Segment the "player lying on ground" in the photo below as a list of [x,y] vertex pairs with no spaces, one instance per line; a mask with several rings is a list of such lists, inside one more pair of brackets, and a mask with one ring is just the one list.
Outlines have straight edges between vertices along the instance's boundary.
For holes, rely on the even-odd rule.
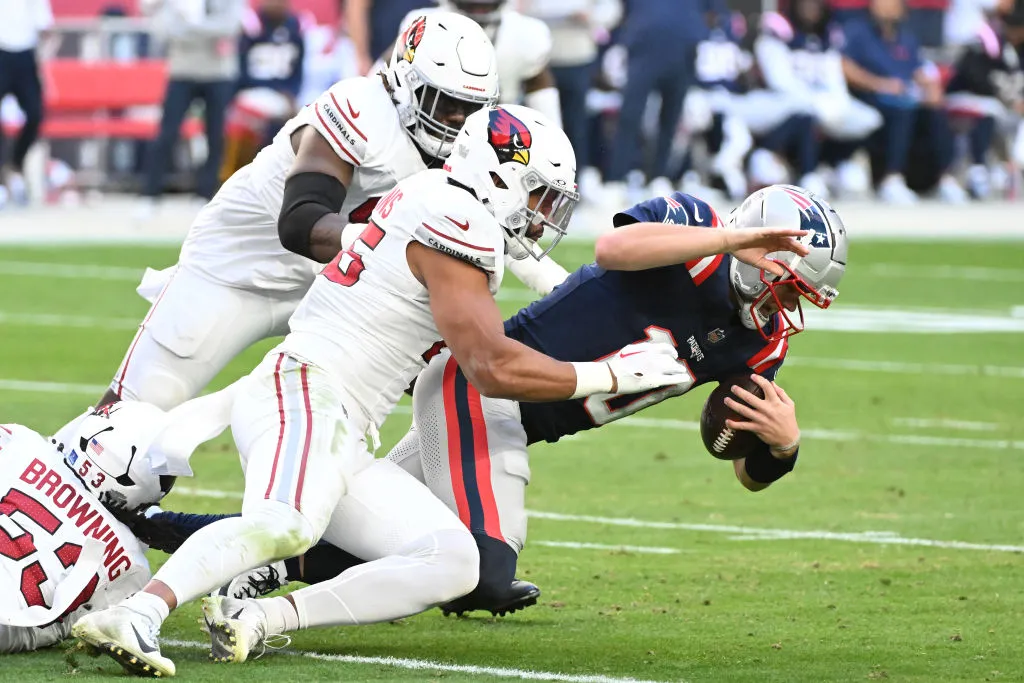
[[203,601],[215,658],[241,661],[270,634],[311,627],[393,620],[460,597],[477,585],[479,555],[469,530],[428,489],[389,460],[375,461],[367,446],[405,389],[425,365],[424,354],[443,341],[461,361],[471,382],[487,395],[537,401],[554,401],[616,391],[636,392],[677,383],[687,377],[672,345],[661,343],[632,344],[605,362],[558,362],[506,336],[494,297],[504,273],[502,256],[506,249],[530,259],[534,240],[549,229],[557,240],[564,234],[575,203],[575,157],[564,133],[531,109],[506,104],[469,115],[444,169],[423,171],[399,183],[375,208],[359,240],[325,267],[290,320],[290,333],[239,386],[230,425],[242,459],[246,483],[241,516],[217,521],[189,538],[141,591],[119,605],[84,616],[73,625],[72,634],[113,657],[130,673],[173,676],[175,664],[160,654],[157,637],[169,610],[212,591],[241,573],[306,551],[321,538],[370,561],[324,582],[253,607],[260,617],[224,612],[218,599]]
[[0,585],[0,654],[48,647],[66,638],[75,619],[90,610],[116,603],[142,588],[151,577],[143,546],[108,508],[147,507],[159,501],[171,486],[173,479],[152,474],[146,451],[167,422],[167,415],[155,407],[136,403],[121,403],[95,414],[86,413],[59,430],[51,441],[21,425],[0,425]]
[[[560,403],[521,403],[480,397],[447,352],[435,358],[417,380],[414,403],[417,427],[387,456],[417,476],[461,518],[477,540],[481,558],[480,582],[472,594],[445,606],[446,611],[488,610],[508,612],[536,600],[536,589],[523,581],[511,586],[518,552],[526,539],[525,487],[529,477],[527,445],[603,425],[687,391],[698,384],[756,372],[767,397],[762,401],[742,390],[737,392],[751,407],[732,405],[748,419],[731,426],[758,434],[765,446],[756,455],[734,462],[736,476],[749,490],[761,490],[793,468],[800,438],[793,403],[772,380],[785,357],[789,335],[803,328],[799,298],[808,298],[825,308],[838,293],[835,288],[845,269],[847,238],[841,219],[828,205],[797,188],[776,186],[754,193],[730,217],[726,227],[708,230],[721,224],[711,207],[699,199],[678,193],[644,202],[616,216],[615,224],[646,223],[619,229],[598,241],[598,264],[583,266],[549,296],[525,308],[504,325],[507,334],[556,357],[603,357],[626,340],[662,336],[689,353],[685,382],[638,395],[601,395]],[[268,576],[315,582],[358,560],[320,544],[300,562],[264,569],[256,575],[265,589]],[[170,551],[177,545],[165,539],[189,534],[210,518],[170,513],[156,519],[179,525],[178,533],[150,529],[161,546]],[[763,225],[792,225],[790,231],[764,230]],[[798,235],[802,244],[789,246],[786,235]],[[785,253],[769,253],[787,245],[795,252]],[[449,424],[460,430],[458,435],[448,434]],[[487,427],[477,434],[480,416]]]

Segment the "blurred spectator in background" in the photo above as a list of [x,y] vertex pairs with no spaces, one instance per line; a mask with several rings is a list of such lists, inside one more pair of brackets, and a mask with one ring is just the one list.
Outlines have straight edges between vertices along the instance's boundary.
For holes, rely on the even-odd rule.
[[592,187],[599,183],[599,172],[588,157],[590,147],[588,137],[589,125],[586,108],[587,95],[595,75],[599,38],[607,40],[610,30],[622,19],[622,0],[522,0],[520,5],[523,12],[543,20],[549,27],[552,37],[550,68],[558,90],[563,128],[576,151],[579,185]]
[[345,27],[354,46],[358,76],[367,74],[375,60],[383,55],[393,43],[398,34],[404,17],[413,10],[436,5],[433,0],[344,0]]
[[688,90],[684,104],[684,128],[689,136],[698,135],[703,136],[710,159],[707,169],[711,185],[723,188],[732,199],[740,199],[747,195],[748,189],[747,179],[743,169],[746,156],[752,145],[751,134],[742,116],[737,114],[737,108],[742,99],[743,77],[752,65],[751,55],[740,47],[740,43],[746,32],[746,23],[742,15],[730,13],[720,2],[701,0],[709,32],[706,39],[698,43],[695,64],[695,87]]
[[1014,0],[951,0],[944,19],[944,41],[947,46],[954,48],[961,48],[977,41],[988,20],[986,14],[1006,14],[1014,7]]
[[1018,0],[1015,6],[1006,7],[1002,21],[982,24],[974,41],[968,44],[954,67],[954,74],[947,87],[947,101],[952,111],[971,122],[968,133],[970,162],[967,174],[967,188],[973,197],[983,199],[988,197],[994,184],[999,186],[1005,173],[1001,166],[990,164],[989,153],[997,136],[1004,140],[1008,158],[1020,168],[1024,165],[1024,127],[1021,123],[1024,112],[1024,71],[1021,66],[1024,55],[1024,1]]
[[643,115],[650,95],[657,92],[661,99],[658,119],[658,135],[650,155],[652,159],[647,175],[650,194],[669,195],[673,188],[666,176],[668,158],[679,121],[687,88],[692,84],[697,44],[707,37],[708,29],[698,0],[630,0],[618,40],[627,52],[627,75],[607,175],[604,195],[609,204],[619,206],[626,204],[627,196],[625,180],[627,174],[643,157],[637,153]]
[[762,15],[760,35],[755,43],[754,50],[763,79],[770,90],[784,95],[798,113],[813,116],[825,137],[835,142],[830,160],[835,167],[833,190],[841,194],[854,195],[866,193],[869,188],[869,179],[865,170],[850,159],[858,148],[882,123],[882,116],[878,111],[850,96],[843,72],[842,58],[838,48],[842,38],[838,28],[830,23],[829,11],[824,0],[792,0],[785,15],[769,12]]
[[0,15],[0,100],[9,95],[13,96],[24,115],[24,121],[13,147],[9,165],[3,165],[4,139],[2,125],[0,125],[0,208],[6,203],[9,194],[15,203],[24,204],[29,200],[23,173],[23,166],[28,151],[37,138],[43,117],[43,98],[36,53],[40,32],[52,26],[53,18],[49,0],[2,0]]
[[258,0],[257,10],[247,10],[243,19],[244,32],[240,40],[238,89],[227,115],[224,158],[220,174],[221,183],[251,161],[259,150],[285,121],[297,112],[297,99],[302,85],[304,58],[304,41],[299,19],[290,9],[290,0]]
[[882,113],[885,124],[876,136],[883,145],[883,169],[878,190],[883,201],[899,204],[916,203],[917,195],[907,185],[905,177],[909,154],[917,126],[923,126],[933,158],[929,165],[939,170],[938,193],[947,202],[963,202],[967,195],[948,171],[953,161],[953,139],[943,101],[943,90],[936,67],[922,60],[917,39],[903,23],[905,12],[902,0],[871,0],[871,19],[846,23],[843,68],[849,85],[854,94]]
[[234,92],[239,70],[238,57],[238,41],[247,0],[145,0],[142,6],[143,11],[153,15],[155,30],[167,41],[169,78],[158,137],[151,147],[145,174],[143,194],[147,200],[138,217],[143,220],[152,212],[155,201],[162,192],[163,179],[179,136],[181,124],[194,100],[201,99],[204,103],[204,121],[207,144],[207,158],[196,176],[196,194],[205,199],[212,198],[218,187],[218,173],[222,157],[225,114]]

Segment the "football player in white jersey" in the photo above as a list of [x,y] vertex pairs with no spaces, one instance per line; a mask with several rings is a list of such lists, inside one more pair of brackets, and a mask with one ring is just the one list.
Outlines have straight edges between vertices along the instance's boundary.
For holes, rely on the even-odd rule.
[[77,417],[50,441],[23,425],[0,425],[0,456],[4,464],[0,471],[0,654],[48,647],[66,638],[76,617],[94,609],[114,604],[142,588],[151,577],[143,546],[106,506],[115,505],[131,508],[157,503],[169,489],[173,479],[153,474],[145,452],[165,413],[154,407],[130,401]]
[[443,11],[459,12],[479,23],[493,43],[496,51],[500,89],[500,102],[516,104],[521,102],[538,111],[561,126],[561,110],[558,90],[549,66],[552,43],[551,31],[542,20],[525,15],[511,8],[506,0],[440,0],[440,8],[428,8],[416,10],[406,15],[401,24],[404,28],[420,17]]
[[386,460],[375,461],[366,445],[425,362],[422,355],[443,341],[461,362],[470,381],[485,395],[530,400],[555,400],[617,390],[632,392],[679,382],[686,375],[671,344],[633,344],[604,362],[559,362],[506,337],[494,295],[502,280],[504,251],[526,260],[535,254],[533,241],[549,230],[553,247],[564,233],[576,202],[574,153],[563,132],[532,109],[509,105],[476,112],[467,119],[444,169],[424,171],[399,183],[375,208],[361,237],[323,269],[291,320],[291,332],[241,384],[232,412],[232,430],[243,461],[247,483],[240,517],[218,520],[190,537],[143,590],[120,605],[82,617],[73,628],[73,635],[106,651],[133,673],[174,674],[174,663],[160,655],[156,639],[169,611],[222,585],[243,572],[303,552],[321,538],[371,562],[282,598],[238,603],[227,597],[203,601],[215,658],[240,661],[272,635],[299,628],[393,620],[454,599],[476,586],[478,556],[472,536],[451,511],[410,475]]
[[177,267],[145,279],[139,291],[153,303],[100,405],[122,398],[146,401],[167,410],[196,395],[237,354],[257,340],[286,333],[288,320],[322,264],[331,260],[340,250],[340,234],[347,223],[365,223],[375,203],[401,179],[442,162],[467,115],[497,100],[498,82],[493,46],[477,23],[457,14],[432,14],[402,41],[384,75],[340,81],[288,122],[252,163],[235,173],[198,215],[184,243]]

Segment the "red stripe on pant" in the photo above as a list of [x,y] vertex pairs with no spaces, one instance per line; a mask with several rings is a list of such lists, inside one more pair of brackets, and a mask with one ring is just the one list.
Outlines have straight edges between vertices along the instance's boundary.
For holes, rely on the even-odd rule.
[[471,524],[469,508],[464,487],[461,457],[461,452],[459,446],[460,434],[455,397],[455,378],[458,367],[455,357],[451,357],[445,366],[442,379],[443,401],[447,432],[448,451],[452,488],[459,517],[468,528]]
[[117,384],[117,394],[118,398],[122,398],[123,384],[134,350],[156,308],[173,282],[174,276],[173,273],[171,277],[160,293],[142,322],[136,335],[129,349],[119,376],[116,380]]
[[274,373],[275,385],[279,409],[279,419],[280,421],[279,434],[269,482],[265,495],[265,499],[270,499],[272,489],[274,484],[278,462],[285,432],[286,423],[280,374],[280,368],[285,357],[284,354],[279,354]]
[[312,416],[310,399],[308,387],[307,371],[308,367],[305,363],[300,366],[300,372],[301,382],[305,412],[306,432],[303,450],[296,487],[295,506],[296,511],[301,511],[301,500],[306,467],[309,452],[311,443],[312,429]]
[[501,530],[499,516],[491,479],[491,463],[487,437],[486,424],[482,411],[481,395],[467,380],[467,394],[470,416],[473,427],[473,438],[476,479],[476,483],[483,509],[485,530],[488,536],[497,540],[505,540]]

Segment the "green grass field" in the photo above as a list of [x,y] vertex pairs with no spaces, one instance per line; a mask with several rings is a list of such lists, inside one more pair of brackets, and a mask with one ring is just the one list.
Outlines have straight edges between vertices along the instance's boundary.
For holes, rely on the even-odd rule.
[[[445,669],[445,665],[496,667],[515,678],[527,670],[569,675],[559,680],[748,681],[1024,681],[1022,569],[1024,538],[1024,430],[1020,424],[1024,394],[1024,321],[1010,310],[1024,303],[1024,243],[855,243],[841,298],[827,316],[866,315],[883,308],[899,319],[994,320],[1019,331],[995,333],[895,333],[811,330],[795,338],[779,381],[795,399],[806,439],[796,472],[762,494],[748,493],[733,479],[730,466],[705,454],[694,427],[706,389],[656,406],[637,419],[532,451],[530,544],[521,557],[520,573],[545,591],[539,605],[509,618],[444,619],[438,610],[394,624],[297,633],[290,648],[238,667],[207,663],[195,607],[182,608],[165,626],[165,653],[176,659],[180,678],[193,681],[486,680],[496,674]],[[23,423],[47,434],[95,400],[114,372],[147,306],[133,291],[143,267],[173,264],[177,251],[165,247],[5,247],[0,263],[0,421]],[[197,480],[180,482],[165,508],[198,511],[236,511],[242,482],[231,441],[222,438],[196,455]],[[112,661],[56,650],[2,658],[0,681],[104,680],[122,674]],[[218,380],[219,387],[255,366],[267,343],[241,356]],[[400,412],[385,425],[383,454],[404,432],[410,417]],[[560,246],[560,260],[571,265],[590,258],[587,244]],[[502,304],[509,312],[526,301],[511,277]],[[357,657],[418,660],[414,663],[359,662]]]

